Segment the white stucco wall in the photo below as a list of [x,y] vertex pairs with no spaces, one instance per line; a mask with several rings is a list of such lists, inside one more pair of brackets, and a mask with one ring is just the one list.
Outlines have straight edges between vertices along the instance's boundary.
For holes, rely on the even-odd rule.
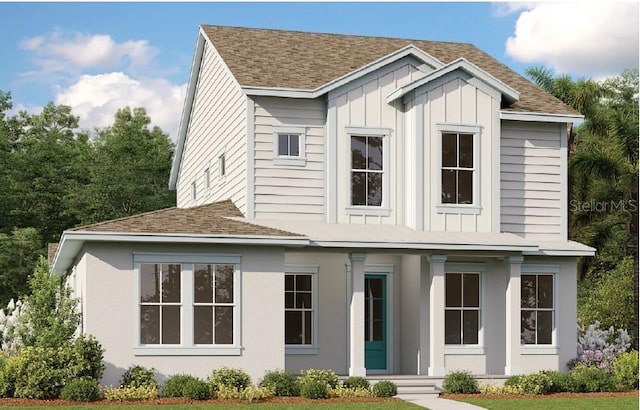
[[[248,372],[256,383],[265,371],[285,367],[283,330],[284,324],[283,272],[284,254],[282,248],[246,248],[215,246],[205,246],[137,245],[93,244],[86,247],[85,262],[86,276],[85,333],[94,335],[100,342],[105,350],[105,361],[106,367],[103,384],[117,384],[124,370],[131,365],[139,365],[156,368],[160,381],[175,373],[186,373],[201,377],[207,376],[212,370],[221,366],[238,367]],[[144,252],[241,254],[241,329],[242,352],[240,356],[136,356],[133,351],[139,326],[134,320],[134,311],[138,308],[137,301],[138,296],[134,294],[135,278],[133,267],[133,252]]]

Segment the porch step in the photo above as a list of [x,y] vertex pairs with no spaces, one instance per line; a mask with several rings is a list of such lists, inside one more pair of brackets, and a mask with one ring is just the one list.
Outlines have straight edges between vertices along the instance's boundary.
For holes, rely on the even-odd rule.
[[398,395],[409,400],[412,396],[419,396],[424,398],[424,396],[431,396],[435,398],[439,396],[441,389],[436,385],[432,379],[413,375],[377,375],[373,376],[367,376],[366,378],[373,387],[378,381],[387,380],[391,381],[397,385]]

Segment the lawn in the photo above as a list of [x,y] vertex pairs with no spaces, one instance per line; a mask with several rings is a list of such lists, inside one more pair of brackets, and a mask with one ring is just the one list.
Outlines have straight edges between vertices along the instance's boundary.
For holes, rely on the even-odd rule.
[[637,392],[635,396],[596,396],[574,397],[557,397],[549,396],[530,398],[519,398],[512,396],[508,398],[464,398],[456,397],[455,401],[461,401],[472,404],[492,410],[503,410],[522,409],[533,410],[574,409],[623,410],[637,410],[639,405]]

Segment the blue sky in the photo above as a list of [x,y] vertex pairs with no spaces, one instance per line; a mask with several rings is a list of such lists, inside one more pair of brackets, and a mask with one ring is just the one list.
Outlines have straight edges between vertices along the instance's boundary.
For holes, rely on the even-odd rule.
[[36,112],[49,101],[71,105],[75,113],[81,117],[81,126],[89,129],[110,124],[116,109],[124,105],[145,106],[153,121],[175,137],[199,24],[227,25],[463,42],[473,43],[521,74],[527,66],[543,65],[559,73],[597,78],[607,77],[638,64],[638,1],[633,2],[527,3],[176,3],[0,3],[0,90],[11,91],[14,107]]

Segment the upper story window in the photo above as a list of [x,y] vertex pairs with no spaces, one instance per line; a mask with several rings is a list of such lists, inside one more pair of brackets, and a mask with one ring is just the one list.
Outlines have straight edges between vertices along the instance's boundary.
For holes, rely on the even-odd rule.
[[211,184],[210,185],[211,180],[210,169],[208,166],[204,171],[203,174],[204,184],[204,188],[207,192],[210,188]]
[[197,199],[197,186],[195,181],[193,181],[190,186],[191,198],[192,201],[196,201]]
[[437,178],[436,182],[439,192],[439,202],[436,207],[438,213],[480,213],[480,174],[479,158],[481,127],[472,125],[438,124],[440,153],[438,157],[440,174]]
[[351,205],[356,206],[381,206],[383,201],[383,175],[384,171],[383,148],[383,136],[359,136],[351,135]]
[[551,345],[553,342],[554,318],[554,274],[521,274],[521,344],[530,345]]
[[274,128],[274,163],[277,165],[283,165],[304,166],[306,163],[306,128],[295,126],[280,126]]
[[442,204],[473,204],[474,177],[474,159],[473,134],[461,133],[442,133]]
[[225,153],[222,153],[219,157],[219,175],[221,182],[223,181],[226,175],[226,162]]

